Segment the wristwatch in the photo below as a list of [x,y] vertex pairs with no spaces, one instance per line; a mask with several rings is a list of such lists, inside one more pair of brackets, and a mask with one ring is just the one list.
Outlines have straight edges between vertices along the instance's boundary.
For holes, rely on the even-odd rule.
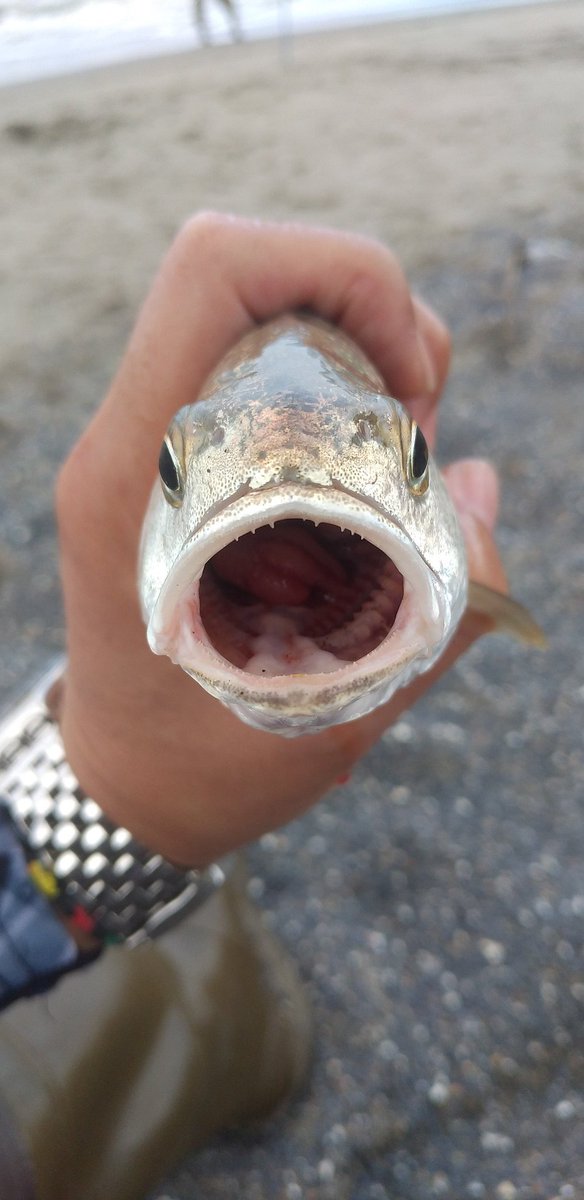
[[49,712],[45,699],[50,686],[57,681],[67,664],[62,660],[54,664],[13,711],[0,724],[0,800],[5,806],[25,853],[30,877],[54,907],[85,932],[103,942],[123,942],[132,947],[159,934],[204,900],[225,882],[227,865],[214,864],[202,871],[179,868],[139,843],[128,830],[112,823],[93,799],[84,794],[66,759],[59,728]]

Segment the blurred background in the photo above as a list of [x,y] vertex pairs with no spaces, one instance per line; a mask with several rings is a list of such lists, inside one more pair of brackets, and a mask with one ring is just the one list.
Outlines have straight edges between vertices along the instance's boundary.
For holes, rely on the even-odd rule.
[[584,869],[582,719],[584,388],[584,7],[580,0],[503,7],[462,3],[429,17],[430,3],[239,0],[236,26],[220,2],[208,0],[208,29],[198,28],[187,0],[96,0],[82,5],[0,0],[0,290],[0,704],[8,703],[64,645],[51,495],[55,472],[111,379],[145,289],[175,231],[193,210],[211,207],[264,217],[318,222],[371,234],[394,246],[416,287],[447,318],[454,336],[453,368],[444,399],[439,448],[442,459],[476,454],[493,458],[503,479],[499,540],[514,594],[530,607],[550,637],[546,655],[487,638],[376,747],[347,784],[309,815],[250,850],[251,893],[298,961],[316,1012],[315,1068],[302,1098],[261,1132],[222,1139],[195,1157],[151,1199],[348,1200],[580,1200],[584,1195]]
[[[506,6],[507,0],[243,0],[201,0],[197,21],[197,0],[1,0],[0,12],[2,38],[0,44],[0,81],[12,82],[172,51],[189,49],[210,39],[221,43],[233,36],[234,29],[249,38],[278,36],[289,40],[294,32],[379,21],[392,17],[414,17],[435,12],[456,11]],[[237,22],[235,26],[231,9],[236,12]],[[515,0],[516,3],[529,3],[533,0]]]

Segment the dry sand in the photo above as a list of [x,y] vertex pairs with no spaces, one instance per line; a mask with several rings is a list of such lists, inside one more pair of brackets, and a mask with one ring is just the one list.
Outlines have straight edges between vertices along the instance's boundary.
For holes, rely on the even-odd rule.
[[562,232],[581,235],[584,168],[584,10],[579,0],[573,3],[399,23],[296,38],[290,63],[283,63],[277,43],[243,44],[12,88],[0,92],[0,185],[4,208],[0,229],[6,291],[2,311],[2,367],[16,366],[21,357],[70,350],[91,335],[97,355],[103,323],[124,330],[162,253],[182,220],[196,209],[211,207],[271,218],[296,218],[365,231],[391,243],[410,267],[429,255],[442,257],[449,237],[482,226],[525,227],[539,220]]

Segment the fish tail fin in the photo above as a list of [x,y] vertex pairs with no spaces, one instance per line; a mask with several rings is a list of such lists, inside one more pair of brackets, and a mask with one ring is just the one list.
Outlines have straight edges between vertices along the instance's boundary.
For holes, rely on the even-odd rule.
[[543,631],[525,607],[507,595],[498,592],[482,584],[470,580],[467,607],[470,611],[485,616],[491,620],[494,631],[510,634],[525,643],[544,649],[547,645],[547,640]]

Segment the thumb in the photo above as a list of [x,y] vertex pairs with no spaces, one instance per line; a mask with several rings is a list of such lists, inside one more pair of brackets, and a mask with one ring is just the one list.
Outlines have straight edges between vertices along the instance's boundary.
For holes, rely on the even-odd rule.
[[464,537],[467,552],[470,580],[487,585],[494,590],[506,593],[508,589],[506,576],[493,537],[499,503],[499,486],[497,474],[491,464],[483,460],[465,459],[454,463],[444,469],[443,476],[450,496],[455,506]]

